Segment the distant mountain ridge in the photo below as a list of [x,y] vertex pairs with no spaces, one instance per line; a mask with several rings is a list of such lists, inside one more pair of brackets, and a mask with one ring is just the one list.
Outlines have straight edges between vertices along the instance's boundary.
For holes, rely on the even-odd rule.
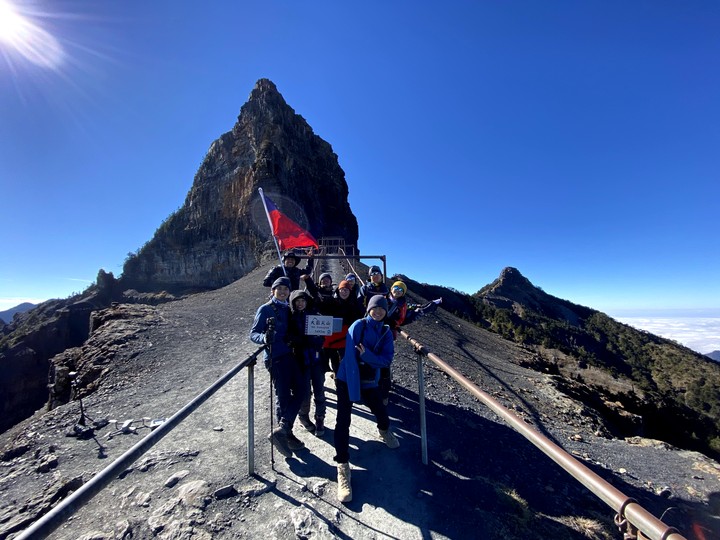
[[708,357],[715,361],[720,362],[720,350],[717,350],[706,354]]
[[437,287],[431,288],[428,298],[443,296],[443,307],[509,339],[536,351],[533,369],[556,375],[563,391],[580,399],[614,420],[619,432],[626,435],[639,434],[669,442],[679,447],[694,449],[720,457],[720,365],[707,357],[669,340],[618,322],[602,312],[549,295],[534,285],[515,268],[509,267],[503,270],[498,278],[471,296]]
[[13,320],[15,313],[23,313],[32,309],[38,305],[26,302],[24,302],[7,310],[0,312],[0,319],[7,324]]

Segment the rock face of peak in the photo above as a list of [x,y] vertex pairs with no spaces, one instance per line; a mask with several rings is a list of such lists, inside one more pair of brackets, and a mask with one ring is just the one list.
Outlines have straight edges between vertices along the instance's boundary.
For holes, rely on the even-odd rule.
[[527,308],[551,318],[564,320],[573,325],[577,325],[579,321],[588,316],[593,310],[577,305],[548,294],[535,286],[514,267],[506,267],[501,272],[499,277],[490,284],[481,289],[475,296],[488,305],[517,311]]
[[316,236],[342,236],[347,243],[357,244],[358,224],[348,204],[348,188],[336,155],[329,144],[316,135],[306,121],[289,106],[271,81],[263,78],[257,82],[232,129],[213,142],[195,177],[183,206],[163,223],[150,241],[126,261],[122,277],[123,287],[142,290],[216,288],[234,281],[256,267],[263,251],[269,247],[270,234],[257,189],[262,187],[284,213]]

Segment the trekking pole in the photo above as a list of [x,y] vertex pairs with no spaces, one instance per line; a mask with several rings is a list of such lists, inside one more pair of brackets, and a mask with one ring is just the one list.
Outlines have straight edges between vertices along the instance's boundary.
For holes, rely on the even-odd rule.
[[272,440],[274,428],[274,415],[273,392],[273,372],[272,349],[272,342],[274,338],[275,328],[275,319],[271,317],[267,319],[267,325],[266,336],[269,335],[273,338],[266,343],[269,357],[270,381],[270,388],[269,392],[270,400],[270,429],[271,427],[270,438],[271,468],[274,472],[275,459],[274,461],[274,445]]

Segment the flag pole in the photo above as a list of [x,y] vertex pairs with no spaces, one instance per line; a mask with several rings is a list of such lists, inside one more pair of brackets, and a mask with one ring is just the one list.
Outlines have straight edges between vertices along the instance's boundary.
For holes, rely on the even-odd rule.
[[287,273],[285,267],[283,263],[282,257],[277,239],[274,233],[272,221],[270,217],[265,198],[264,194],[263,189],[259,187],[258,190],[260,194],[270,229],[272,238],[273,238],[277,253],[280,263],[280,265],[283,270],[284,275],[287,277]]

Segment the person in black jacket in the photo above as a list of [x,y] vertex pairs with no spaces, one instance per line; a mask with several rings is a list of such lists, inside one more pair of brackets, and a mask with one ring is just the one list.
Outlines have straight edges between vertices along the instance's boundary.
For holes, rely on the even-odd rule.
[[313,250],[310,248],[307,253],[308,259],[307,265],[304,269],[298,268],[302,258],[292,250],[286,251],[282,257],[282,265],[277,265],[269,271],[263,280],[263,286],[269,287],[280,277],[286,276],[290,279],[291,285],[291,291],[300,289],[300,275],[308,275],[312,273],[314,266]]
[[[305,429],[317,436],[322,436],[324,432],[324,421],[326,410],[326,402],[324,386],[325,376],[325,368],[321,352],[324,340],[324,336],[308,335],[306,321],[308,316],[319,314],[308,291],[294,290],[290,295],[290,303],[291,313],[289,329],[289,336],[293,353],[304,374],[305,387],[304,398],[298,413],[298,418]],[[314,396],[315,412],[315,424],[309,417],[312,394]]]
[[320,275],[319,280],[318,292],[322,297],[327,299],[332,297],[334,292],[333,287],[333,282],[331,274],[327,272],[325,272]]
[[309,276],[304,279],[307,290],[317,302],[318,311],[322,314],[342,319],[342,329],[325,338],[323,346],[323,356],[325,365],[329,369],[336,374],[345,349],[345,341],[348,329],[351,324],[365,315],[364,308],[358,297],[352,294],[352,284],[346,280],[341,281],[334,293],[329,297],[322,294]]

